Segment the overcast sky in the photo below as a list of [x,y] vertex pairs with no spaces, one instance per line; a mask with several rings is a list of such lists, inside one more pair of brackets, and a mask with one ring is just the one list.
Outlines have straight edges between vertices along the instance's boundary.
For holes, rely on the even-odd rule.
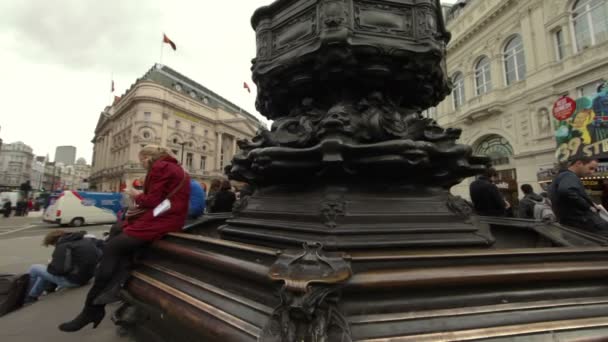
[[[161,41],[163,32],[177,44],[177,51],[173,52],[167,44],[164,50],[163,63],[214,91],[255,115],[255,87],[251,79],[251,60],[255,55],[255,35],[250,25],[250,17],[256,8],[269,4],[272,0],[104,0],[0,0],[0,39],[2,68],[0,72],[0,127],[0,136],[6,144],[21,140],[33,148],[36,155],[50,155],[52,159],[57,145],[73,145],[77,147],[77,155],[91,162],[94,129],[101,111],[113,99],[110,90],[112,77],[115,83],[115,95],[122,95],[134,81],[160,60]],[[253,89],[249,95],[243,87],[243,81],[247,81]]]

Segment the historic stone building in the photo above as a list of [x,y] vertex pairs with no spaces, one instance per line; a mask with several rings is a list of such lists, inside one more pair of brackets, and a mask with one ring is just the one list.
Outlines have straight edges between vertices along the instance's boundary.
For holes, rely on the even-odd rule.
[[163,65],[157,64],[133,85],[122,97],[118,98],[100,114],[93,141],[94,151],[90,181],[91,187],[100,191],[117,191],[126,184],[130,184],[134,179],[143,177],[146,172],[139,166],[138,153],[146,144],[155,144],[169,147],[193,178],[207,182],[213,177],[223,175],[223,169],[230,161],[238,149],[237,140],[250,139],[263,124],[252,115],[224,98],[196,82]]
[[[575,97],[592,94],[600,80],[608,77],[608,0],[461,0],[448,12],[447,25],[453,36],[448,46],[447,68],[454,84],[453,93],[437,107],[428,111],[441,125],[463,128],[461,142],[473,146],[475,153],[491,155],[495,167],[500,171],[502,181],[499,185],[508,196],[516,197],[519,184],[530,183],[539,191],[537,174],[540,170],[554,167],[556,144],[554,137],[555,122],[551,115],[553,103],[562,95]],[[453,193],[468,197],[468,180],[452,189]]]
[[60,187],[64,189],[84,190],[88,190],[89,186],[88,181],[91,171],[91,166],[87,164],[85,158],[79,158],[74,164],[70,165],[64,165],[61,163],[57,163],[58,167],[60,170],[61,179],[60,180]]
[[32,148],[22,142],[16,142],[14,143],[2,145],[0,153],[0,187],[5,188],[16,188],[25,181],[30,180],[32,165],[34,157]]

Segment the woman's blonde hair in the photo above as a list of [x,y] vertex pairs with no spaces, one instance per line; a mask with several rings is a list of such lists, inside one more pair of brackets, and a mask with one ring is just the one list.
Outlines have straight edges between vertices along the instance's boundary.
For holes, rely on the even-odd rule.
[[43,241],[42,245],[46,247],[50,245],[55,246],[60,238],[64,235],[66,234],[66,232],[62,230],[54,230],[48,233],[47,233],[43,240]]
[[154,163],[155,161],[164,157],[169,157],[176,158],[170,149],[161,146],[155,145],[147,145],[141,149],[139,153],[140,156],[145,156],[150,157],[150,165]]

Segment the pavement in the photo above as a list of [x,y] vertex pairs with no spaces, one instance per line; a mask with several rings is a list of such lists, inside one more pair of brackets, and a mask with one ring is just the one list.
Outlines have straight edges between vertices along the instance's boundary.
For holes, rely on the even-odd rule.
[[[87,292],[90,285],[79,288],[62,290],[43,297],[37,302],[1,317],[0,318],[0,342],[32,342],[36,341],[53,342],[70,342],[89,341],[94,342],[131,341],[127,338],[118,336],[116,328],[109,318],[116,307],[108,307],[106,318],[94,331],[90,325],[75,333],[65,333],[58,330],[57,326],[61,323],[71,320],[80,312]],[[30,217],[12,217],[8,218],[0,217],[0,273],[21,273],[26,272],[30,265],[37,263],[46,264],[50,258],[53,249],[41,246],[43,236],[51,230],[61,228],[56,225],[42,223],[40,214],[30,213]],[[97,225],[74,228],[60,227],[64,230],[73,231],[85,230],[101,238],[103,233],[109,229],[109,225]]]

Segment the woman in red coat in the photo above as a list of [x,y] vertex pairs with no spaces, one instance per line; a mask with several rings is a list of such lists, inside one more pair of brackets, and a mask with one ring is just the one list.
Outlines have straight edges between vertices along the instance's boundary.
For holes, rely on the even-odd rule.
[[79,330],[91,322],[95,329],[105,315],[105,305],[95,303],[95,299],[112,283],[112,276],[120,273],[120,265],[124,265],[125,259],[131,258],[135,251],[152,241],[159,239],[169,232],[181,231],[187,216],[190,192],[190,178],[167,148],[149,145],[140,150],[139,158],[143,167],[148,170],[144,185],[144,191],[130,189],[125,192],[134,199],[137,208],[129,211],[121,233],[107,241],[103,251],[103,255],[97,270],[94,283],[87,296],[83,310],[74,320],[59,325],[59,330],[71,332]]

